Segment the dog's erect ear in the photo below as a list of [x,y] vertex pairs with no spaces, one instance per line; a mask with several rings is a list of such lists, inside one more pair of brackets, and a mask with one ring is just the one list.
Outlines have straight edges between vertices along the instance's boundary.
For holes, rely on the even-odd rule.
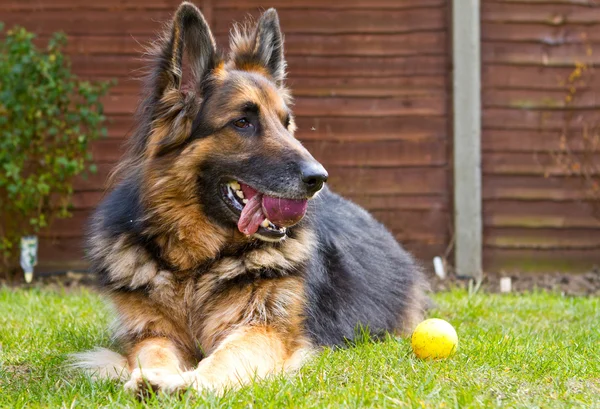
[[231,45],[231,58],[238,69],[246,69],[253,65],[257,65],[265,69],[268,73],[278,85],[282,84],[285,78],[285,72],[286,64],[284,57],[283,36],[280,29],[278,14],[275,9],[272,8],[263,13],[257,24],[255,31],[251,34],[246,32],[240,32],[238,27],[232,38]]
[[177,10],[172,22],[169,36],[166,40],[160,52],[160,64],[158,78],[157,90],[160,95],[170,89],[180,89],[182,80],[184,50],[187,54],[191,68],[191,73],[196,84],[202,81],[207,72],[216,65],[216,43],[207,23],[199,9],[194,5],[188,2],[183,2]]
[[286,64],[284,59],[283,38],[280,27],[278,15],[275,9],[271,8],[262,15],[257,25],[255,49],[255,53],[260,62],[266,67],[276,83],[281,84],[285,77],[285,70]]

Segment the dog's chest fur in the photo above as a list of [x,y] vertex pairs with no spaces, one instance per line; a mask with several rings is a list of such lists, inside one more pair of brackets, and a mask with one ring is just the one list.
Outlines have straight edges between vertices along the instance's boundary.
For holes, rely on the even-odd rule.
[[159,265],[144,248],[137,245],[128,245],[128,239],[125,235],[111,244],[102,239],[105,245],[96,247],[99,251],[92,255],[102,271],[102,285],[115,304],[118,318],[114,336],[125,342],[148,335],[175,334],[178,341],[192,354],[199,347],[205,353],[209,353],[231,329],[244,324],[269,324],[284,332],[300,329],[305,304],[303,270],[314,245],[313,233],[304,229],[293,238],[289,238],[276,246],[266,246],[219,258],[194,271],[184,272],[174,272]]

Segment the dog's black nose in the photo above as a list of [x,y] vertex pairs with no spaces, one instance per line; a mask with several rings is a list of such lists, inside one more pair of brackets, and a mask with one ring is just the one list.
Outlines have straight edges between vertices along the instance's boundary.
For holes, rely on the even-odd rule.
[[321,189],[328,178],[328,174],[324,167],[320,163],[316,162],[306,162],[302,164],[301,171],[301,179],[305,186],[309,194],[314,194]]

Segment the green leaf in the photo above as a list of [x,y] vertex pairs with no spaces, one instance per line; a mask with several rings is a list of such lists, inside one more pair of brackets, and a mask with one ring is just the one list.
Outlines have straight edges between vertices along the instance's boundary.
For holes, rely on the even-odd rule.
[[[89,142],[105,134],[102,98],[107,92],[112,81],[93,83],[80,79],[72,73],[69,59],[62,51],[68,39],[64,33],[54,33],[45,49],[38,49],[33,41],[35,35],[20,27],[15,27],[0,37],[0,204],[3,214],[0,223],[0,235],[1,251],[8,255],[3,260],[0,256],[0,269],[6,267],[1,264],[17,261],[18,241],[23,232],[37,231],[57,216],[67,216],[73,189],[72,185],[74,177],[97,171],[89,151]],[[50,203],[61,203],[61,206],[49,206]],[[0,31],[4,28],[0,22]]]

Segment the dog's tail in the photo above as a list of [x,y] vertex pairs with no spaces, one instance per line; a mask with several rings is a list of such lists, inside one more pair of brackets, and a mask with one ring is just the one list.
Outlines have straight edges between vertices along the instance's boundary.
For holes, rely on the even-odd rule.
[[124,380],[128,379],[130,374],[128,368],[128,363],[126,358],[116,352],[103,348],[97,348],[93,350],[71,355],[71,362],[69,366],[83,370],[95,379],[101,379]]

